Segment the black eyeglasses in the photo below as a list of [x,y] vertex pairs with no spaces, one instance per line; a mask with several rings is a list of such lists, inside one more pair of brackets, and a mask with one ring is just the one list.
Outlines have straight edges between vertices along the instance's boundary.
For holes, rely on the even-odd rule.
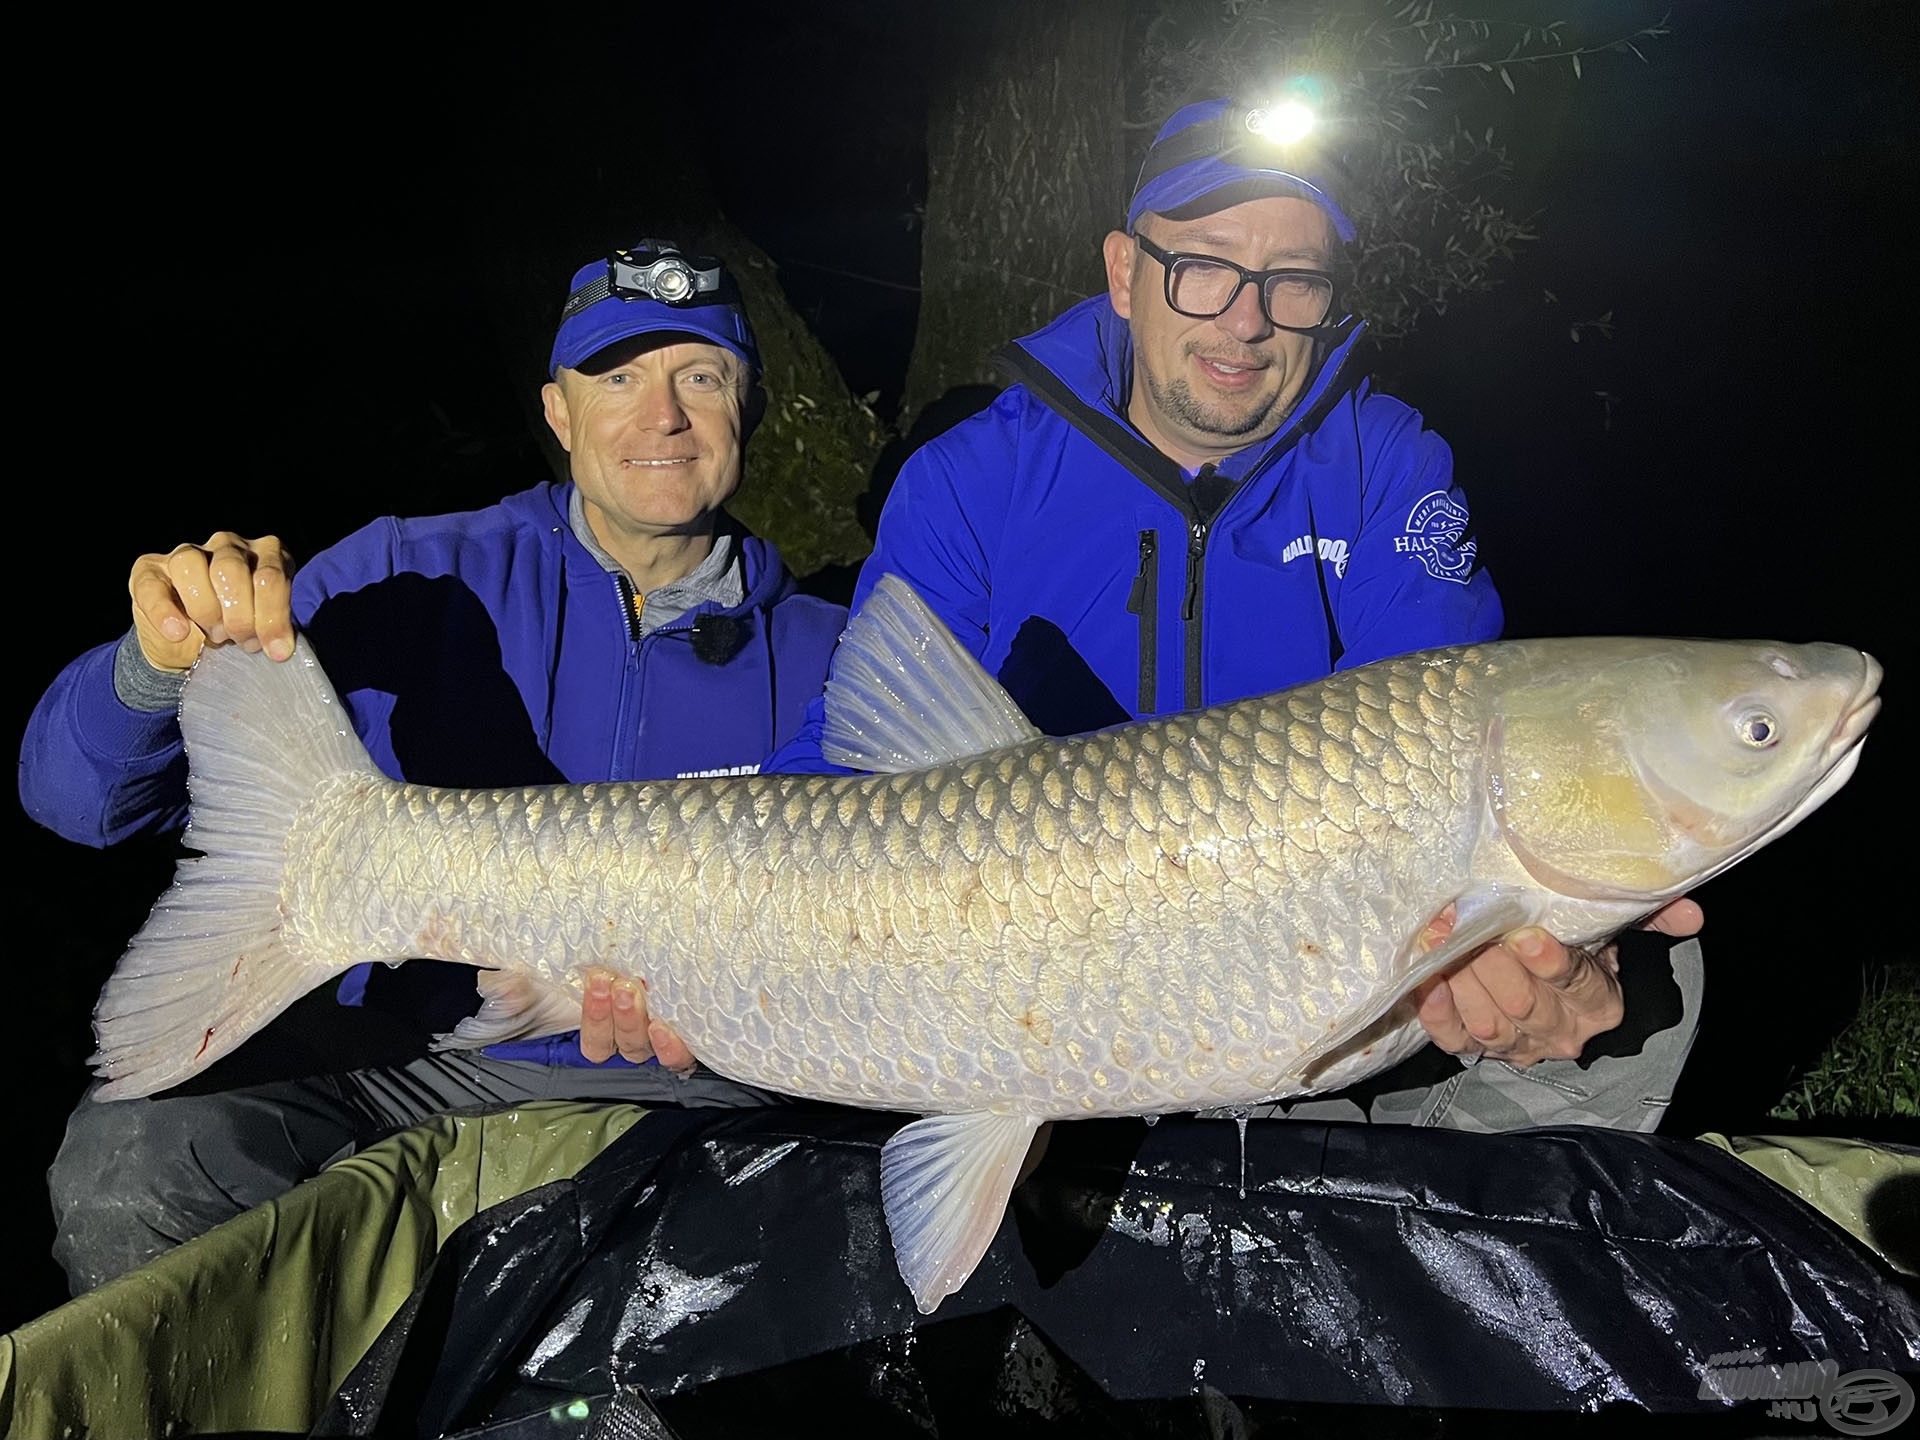
[[1166,302],[1175,312],[1194,318],[1214,318],[1229,310],[1247,284],[1256,285],[1267,320],[1277,328],[1322,338],[1334,338],[1352,326],[1351,315],[1329,324],[1335,301],[1335,284],[1325,271],[1294,267],[1252,271],[1224,258],[1204,254],[1167,251],[1144,236],[1135,233],[1135,243],[1164,266]]

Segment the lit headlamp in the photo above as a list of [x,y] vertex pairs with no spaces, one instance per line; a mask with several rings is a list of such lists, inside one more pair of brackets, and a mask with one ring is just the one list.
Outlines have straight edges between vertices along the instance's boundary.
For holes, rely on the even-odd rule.
[[1318,114],[1312,106],[1298,99],[1288,99],[1274,105],[1249,109],[1245,113],[1243,123],[1247,131],[1279,145],[1290,145],[1303,140],[1317,126]]
[[1313,76],[1298,76],[1268,91],[1256,104],[1238,103],[1223,97],[1185,105],[1169,118],[1146,153],[1127,208],[1126,225],[1131,232],[1145,213],[1176,215],[1214,196],[1217,209],[1264,195],[1296,195],[1317,204],[1331,219],[1339,241],[1353,242],[1358,232],[1337,198],[1353,183],[1345,164],[1330,84]]
[[702,296],[717,295],[721,287],[722,271],[717,263],[701,268],[676,248],[661,241],[645,240],[633,248],[614,251],[608,260],[607,273],[572,292],[562,311],[562,321],[609,296],[625,300],[645,299],[679,306],[698,302]]
[[1219,156],[1256,169],[1285,155],[1287,148],[1305,139],[1317,126],[1317,111],[1300,99],[1287,99],[1271,105],[1252,107],[1232,105],[1212,121],[1188,127],[1154,145],[1145,159],[1135,190],[1179,167],[1199,159]]

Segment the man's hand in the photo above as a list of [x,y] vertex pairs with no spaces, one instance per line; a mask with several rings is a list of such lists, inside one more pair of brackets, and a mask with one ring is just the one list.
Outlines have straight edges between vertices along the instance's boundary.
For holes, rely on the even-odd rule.
[[585,1058],[597,1064],[609,1059],[616,1053],[635,1064],[657,1056],[662,1067],[681,1074],[692,1069],[696,1061],[686,1044],[665,1025],[649,1019],[645,983],[597,968],[588,971],[580,1031],[580,1047]]
[[234,643],[253,653],[264,648],[273,659],[284,660],[293,653],[290,580],[293,564],[276,537],[249,539],[230,532],[217,532],[203,545],[182,544],[169,552],[141,555],[128,578],[134,625],[145,659],[158,669],[183,670],[191,665],[204,644]]
[[[1437,1045],[1453,1054],[1499,1059],[1521,1068],[1541,1060],[1577,1058],[1590,1038],[1618,1026],[1624,1016],[1615,944],[1592,951],[1569,949],[1537,927],[1527,927],[1480,951],[1467,966],[1424,987],[1417,1017]],[[1643,926],[1676,937],[1698,933],[1704,918],[1697,903],[1685,898],[1669,903]],[[1453,925],[1450,911],[1429,931],[1429,944],[1443,938]]]

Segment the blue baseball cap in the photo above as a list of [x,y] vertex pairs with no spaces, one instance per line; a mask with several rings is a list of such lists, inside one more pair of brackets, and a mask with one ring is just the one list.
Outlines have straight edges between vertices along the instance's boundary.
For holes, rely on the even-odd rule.
[[581,267],[573,277],[551,352],[549,374],[556,376],[560,368],[578,369],[595,354],[621,341],[652,332],[677,332],[722,346],[743,360],[756,378],[763,372],[756,341],[736,284],[718,259],[686,254],[670,241],[649,239]]
[[1127,229],[1131,232],[1144,212],[1166,214],[1195,208],[1199,202],[1217,196],[1217,209],[1264,195],[1292,195],[1311,200],[1326,212],[1343,242],[1354,240],[1356,227],[1334,197],[1338,179],[1335,161],[1323,148],[1305,142],[1289,145],[1266,138],[1257,128],[1265,112],[1220,97],[1183,106],[1161,127],[1143,163],[1127,213]]

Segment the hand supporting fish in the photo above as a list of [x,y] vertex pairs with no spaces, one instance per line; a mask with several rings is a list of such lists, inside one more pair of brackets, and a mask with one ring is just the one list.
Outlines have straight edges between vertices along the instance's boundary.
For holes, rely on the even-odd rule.
[[102,1100],[151,1093],[184,1079],[242,1042],[301,994],[358,962],[429,957],[478,965],[485,1004],[443,1043],[470,1047],[575,1028],[593,968],[646,980],[649,1011],[722,1075],[795,1095],[919,1114],[882,1151],[882,1197],[902,1275],[924,1312],[961,1285],[990,1244],[1036,1130],[1048,1120],[1244,1105],[1337,1088],[1384,1069],[1426,1043],[1416,1015],[1422,988],[1514,931],[1536,925],[1577,945],[1602,942],[1789,830],[1849,779],[1877,706],[1878,664],[1843,646],[1623,639],[1512,641],[1403,655],[1281,693],[1064,740],[1040,735],[904,584],[884,578],[842,639],[827,697],[829,756],[868,773],[451,792],[387,780],[368,760],[308,647],[280,666],[227,647],[204,652],[181,700],[193,800],[189,858],[116,969],[96,1009]]
[[617,1055],[636,1064],[654,1058],[665,1068],[680,1073],[693,1069],[695,1058],[682,1039],[665,1025],[649,1017],[644,980],[627,978],[605,968],[587,971],[580,1029],[580,1048],[585,1059],[599,1064]]
[[[1589,1040],[1618,1026],[1624,1014],[1616,945],[1570,949],[1535,925],[1523,929],[1486,948],[1460,970],[1432,980],[1417,993],[1419,1022],[1439,1048],[1472,1060],[1490,1057],[1522,1069],[1545,1059],[1578,1059]],[[1685,898],[1673,901],[1644,922],[1643,928],[1676,937],[1692,936],[1700,931],[1704,917],[1697,903]],[[1433,929],[1436,942],[1453,926],[1449,912]]]

